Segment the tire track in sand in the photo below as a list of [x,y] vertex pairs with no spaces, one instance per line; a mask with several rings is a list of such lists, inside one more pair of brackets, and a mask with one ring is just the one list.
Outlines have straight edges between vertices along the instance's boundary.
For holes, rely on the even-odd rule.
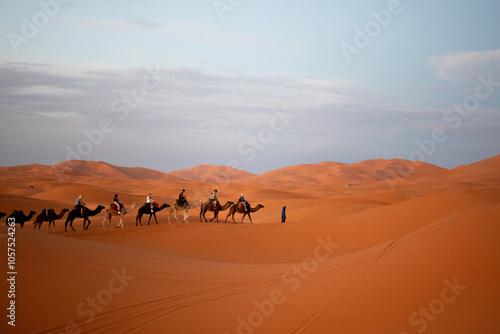
[[[171,296],[149,300],[111,310],[98,313],[92,321],[87,322],[89,318],[73,320],[80,332],[81,333],[104,333],[112,330],[124,333],[136,333],[141,331],[145,331],[147,327],[181,310],[201,304],[228,297],[268,288],[282,284],[281,276],[271,276],[269,277],[261,278],[196,291],[183,293]],[[69,323],[63,323],[36,333],[48,333],[64,331]]]

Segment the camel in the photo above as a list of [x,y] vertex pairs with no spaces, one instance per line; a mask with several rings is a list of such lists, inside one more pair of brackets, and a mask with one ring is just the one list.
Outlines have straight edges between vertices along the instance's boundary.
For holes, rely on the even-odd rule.
[[219,211],[223,211],[227,209],[232,206],[235,203],[231,201],[227,201],[225,205],[223,206],[222,207],[219,203],[217,206],[217,210],[214,210],[214,206],[212,203],[208,203],[206,202],[201,205],[200,216],[200,222],[202,222],[202,216],[205,220],[206,223],[207,221],[205,215],[207,211],[211,211],[214,212],[214,216],[210,221],[210,222],[216,219],[218,223],[218,215]]
[[35,211],[30,211],[28,217],[24,214],[23,210],[14,210],[7,218],[7,226],[13,219],[15,220],[15,224],[20,224],[22,229],[23,227],[25,222],[29,221],[36,213]]
[[141,219],[144,214],[149,214],[150,216],[149,215],[148,225],[150,225],[150,223],[152,216],[154,216],[156,223],[157,224],[158,224],[156,214],[156,212],[163,210],[165,208],[171,206],[165,203],[159,207],[155,207],[153,208],[153,212],[151,212],[151,208],[149,203],[147,203],[145,204],[139,208],[138,213],[136,217],[136,226],[138,226],[138,222],[142,227],[142,224]]
[[121,210],[119,215],[118,211],[113,209],[113,204],[110,205],[110,208],[105,211],[105,217],[103,221],[103,229],[105,229],[105,223],[107,219],[110,225],[111,226],[111,220],[112,216],[119,216],[120,218],[120,222],[116,225],[116,229],[117,228],[121,226],[122,228],[124,227],[123,222],[123,216],[128,213],[133,211],[136,208],[140,206],[140,204],[139,203],[135,203],[131,205],[129,209],[124,208],[123,206]]
[[243,209],[238,205],[240,204],[234,204],[230,209],[225,221],[225,223],[226,223],[229,216],[232,215],[232,219],[235,224],[234,215],[236,213],[242,213],[243,215],[241,222],[242,223],[245,216],[248,215],[248,216],[250,220],[251,224],[253,224],[250,214],[251,213],[255,212],[264,207],[263,205],[259,204],[254,208],[253,208],[249,205],[248,204],[249,208],[248,212]]
[[172,204],[170,210],[168,218],[168,222],[170,223],[170,218],[171,214],[175,211],[174,217],[178,221],[176,222],[180,222],[178,218],[177,217],[177,212],[179,211],[183,211],[183,217],[182,221],[186,222],[187,224],[187,219],[189,218],[188,214],[188,210],[192,208],[196,208],[197,206],[201,205],[202,201],[201,200],[197,200],[194,206],[192,206],[187,202],[189,201],[185,201],[183,205],[181,207],[177,202],[177,201]]
[[55,220],[60,219],[64,216],[64,214],[70,210],[65,208],[64,210],[63,208],[58,216],[53,209],[44,209],[36,218],[35,222],[33,223],[34,227],[34,230],[36,230],[37,224],[40,231],[41,226],[44,221],[48,221],[49,223],[48,228],[46,233],[48,233],[50,228],[50,226],[52,223],[54,228],[54,232],[56,231],[55,224]]
[[[83,209],[83,216],[82,213],[82,209],[80,208],[75,208],[68,213],[67,219],[65,223],[65,232],[67,231],[67,227],[68,223],[70,223],[70,227],[75,231],[75,230],[72,225],[74,219],[78,218],[82,218],[84,219],[83,224],[84,230],[88,230],[88,228],[91,222],[89,219],[90,216],[94,216],[101,212],[105,207],[101,205],[99,205],[95,210],[91,210],[85,207]],[[87,220],[88,224],[86,226],[85,223]]]

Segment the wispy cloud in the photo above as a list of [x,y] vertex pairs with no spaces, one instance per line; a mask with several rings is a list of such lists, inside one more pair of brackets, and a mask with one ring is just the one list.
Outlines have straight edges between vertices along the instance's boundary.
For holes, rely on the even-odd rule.
[[68,28],[80,30],[93,30],[111,32],[120,32],[140,29],[147,30],[158,30],[162,29],[164,25],[162,23],[152,20],[145,19],[134,16],[126,15],[121,17],[72,17],[66,16],[58,18],[58,23]]
[[450,54],[434,58],[431,62],[431,65],[435,67],[437,76],[444,80],[456,82],[461,81],[477,81],[478,76],[483,75],[483,76],[491,74],[496,75],[500,75],[500,49],[488,51],[475,51],[460,53]]
[[251,37],[239,34],[233,34],[225,32],[218,26],[214,24],[205,24],[189,20],[175,20],[168,23],[168,27],[167,29],[170,33],[200,42],[218,45],[239,45],[254,44],[255,40]]

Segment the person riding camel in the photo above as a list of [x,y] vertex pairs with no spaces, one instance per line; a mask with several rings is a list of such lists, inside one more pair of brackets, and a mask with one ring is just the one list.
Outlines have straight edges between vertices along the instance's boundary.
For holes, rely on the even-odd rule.
[[152,199],[152,195],[150,192],[149,195],[147,197],[147,204],[150,204],[150,208],[151,212],[154,212],[154,200]]
[[117,209],[119,215],[121,215],[122,202],[118,199],[118,194],[115,194],[114,199],[113,197],[113,202]]
[[186,200],[186,196],[184,195],[185,189],[182,189],[181,193],[179,194],[178,203],[181,206],[183,206]]
[[217,194],[218,190],[216,188],[209,198],[207,202],[207,204],[213,203],[214,207],[214,211],[218,206],[219,202],[217,198]]
[[245,212],[248,212],[248,203],[245,199],[244,197],[244,193],[242,193],[238,201],[240,204],[241,202],[245,210]]
[[77,198],[75,206],[76,209],[80,209],[81,213],[82,217],[83,215],[85,204],[82,199],[83,197],[83,195],[81,195]]

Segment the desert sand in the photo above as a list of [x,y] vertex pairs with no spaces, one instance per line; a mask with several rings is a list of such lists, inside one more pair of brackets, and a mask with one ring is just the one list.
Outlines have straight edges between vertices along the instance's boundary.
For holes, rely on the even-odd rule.
[[[483,161],[449,170],[425,163],[400,160],[368,160],[351,164],[331,162],[293,166],[256,175],[222,166],[200,166],[167,174],[142,168],[124,168],[101,162],[69,161],[52,166],[32,165],[0,168],[0,211],[9,214],[14,210],[35,211],[52,208],[58,213],[64,208],[72,209],[77,197],[81,194],[90,210],[102,205],[108,208],[116,192],[127,208],[135,202],[143,205],[149,192],[158,203],[172,204],[183,187],[191,204],[197,200],[206,201],[213,189],[218,188],[220,202],[237,201],[242,192],[253,207],[261,203],[264,208],[252,214],[253,224],[239,214],[224,223],[228,210],[219,214],[219,222],[199,222],[199,208],[190,208],[188,222],[177,222],[167,208],[157,213],[158,223],[147,224],[148,216],[142,218],[143,226],[135,226],[136,209],[124,216],[124,228],[114,228],[120,220],[115,216],[103,229],[104,211],[91,218],[89,230],[83,231],[82,219],[76,219],[73,225],[76,231],[65,232],[66,215],[47,232],[47,221],[37,230],[32,229],[35,217],[15,231],[15,298],[8,298],[9,284],[2,283],[2,333],[374,333],[499,333],[500,285],[500,155]],[[0,220],[2,267],[6,277],[8,231],[5,217]],[[8,325],[9,303],[15,300],[15,327]],[[287,223],[281,224],[282,206],[287,208]]]

